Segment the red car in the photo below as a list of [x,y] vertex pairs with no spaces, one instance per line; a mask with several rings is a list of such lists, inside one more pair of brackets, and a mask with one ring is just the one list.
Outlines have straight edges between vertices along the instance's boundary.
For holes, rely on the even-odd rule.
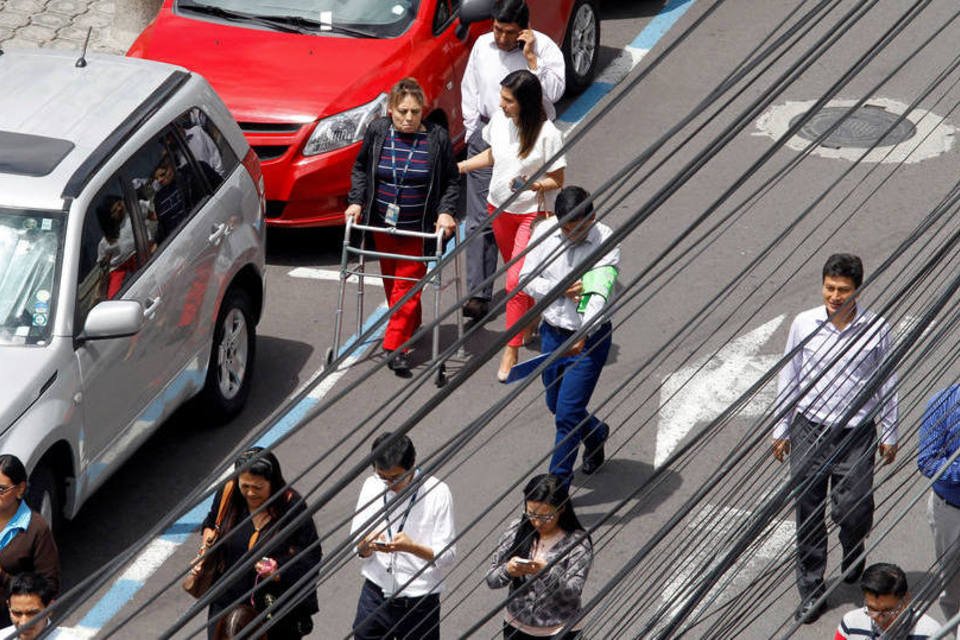
[[[464,132],[460,109],[460,83],[474,39],[491,28],[489,20],[468,24],[471,15],[489,15],[490,0],[276,0],[165,0],[159,14],[134,43],[127,55],[178,64],[204,76],[222,97],[261,160],[266,188],[268,223],[279,227],[341,225],[350,173],[367,122],[385,113],[388,88],[401,78],[413,75],[423,85],[432,109],[427,118],[446,124],[457,149],[462,148]],[[568,68],[568,90],[577,91],[587,86],[595,70],[599,43],[599,23],[596,0],[529,0],[532,27],[551,36],[564,50]]]

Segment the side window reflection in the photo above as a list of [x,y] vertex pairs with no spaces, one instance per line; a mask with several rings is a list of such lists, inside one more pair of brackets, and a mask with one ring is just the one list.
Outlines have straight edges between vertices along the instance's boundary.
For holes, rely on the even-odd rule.
[[100,301],[120,297],[124,289],[141,265],[132,220],[125,202],[120,177],[114,176],[104,186],[93,199],[84,219],[81,241],[77,288],[76,316],[77,326],[81,327],[90,309]]
[[194,107],[176,119],[175,125],[186,145],[212,190],[216,190],[239,162],[232,149],[212,121],[201,109]]

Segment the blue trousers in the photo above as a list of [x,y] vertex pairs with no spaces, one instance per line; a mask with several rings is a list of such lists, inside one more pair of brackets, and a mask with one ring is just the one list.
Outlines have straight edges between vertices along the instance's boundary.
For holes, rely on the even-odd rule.
[[[550,473],[556,475],[569,485],[573,477],[573,470],[581,441],[588,452],[602,445],[608,434],[608,427],[587,411],[587,407],[609,353],[612,341],[612,327],[609,321],[602,325],[587,339],[583,350],[578,356],[562,358],[543,371],[542,378],[546,391],[546,404],[555,418],[556,434],[554,451],[550,465]],[[555,327],[545,322],[541,326],[541,348],[544,353],[552,351],[561,345],[573,332]]]

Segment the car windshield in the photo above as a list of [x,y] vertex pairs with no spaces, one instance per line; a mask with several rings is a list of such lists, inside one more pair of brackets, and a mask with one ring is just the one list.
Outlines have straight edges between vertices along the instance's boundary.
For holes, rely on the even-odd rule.
[[314,0],[307,2],[300,0],[178,0],[179,9],[202,10],[212,13],[222,10],[225,17],[227,12],[272,19],[298,20],[298,26],[315,24],[317,32],[328,31],[332,34],[349,36],[362,34],[388,38],[400,35],[408,28],[415,18],[420,0]]
[[57,269],[59,263],[62,231],[64,220],[62,213],[0,208],[0,324],[0,345],[47,344],[51,331]]

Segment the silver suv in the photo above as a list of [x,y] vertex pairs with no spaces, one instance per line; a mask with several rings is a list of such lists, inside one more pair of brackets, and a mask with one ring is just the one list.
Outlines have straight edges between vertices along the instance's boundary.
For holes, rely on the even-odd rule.
[[0,452],[18,455],[31,471],[29,501],[51,521],[73,517],[92,492],[183,402],[200,393],[214,418],[227,419],[240,410],[248,394],[255,352],[255,329],[263,306],[264,252],[263,184],[258,160],[221,100],[202,77],[171,65],[106,55],[90,55],[84,61],[64,52],[19,50],[0,53],[0,207]]

